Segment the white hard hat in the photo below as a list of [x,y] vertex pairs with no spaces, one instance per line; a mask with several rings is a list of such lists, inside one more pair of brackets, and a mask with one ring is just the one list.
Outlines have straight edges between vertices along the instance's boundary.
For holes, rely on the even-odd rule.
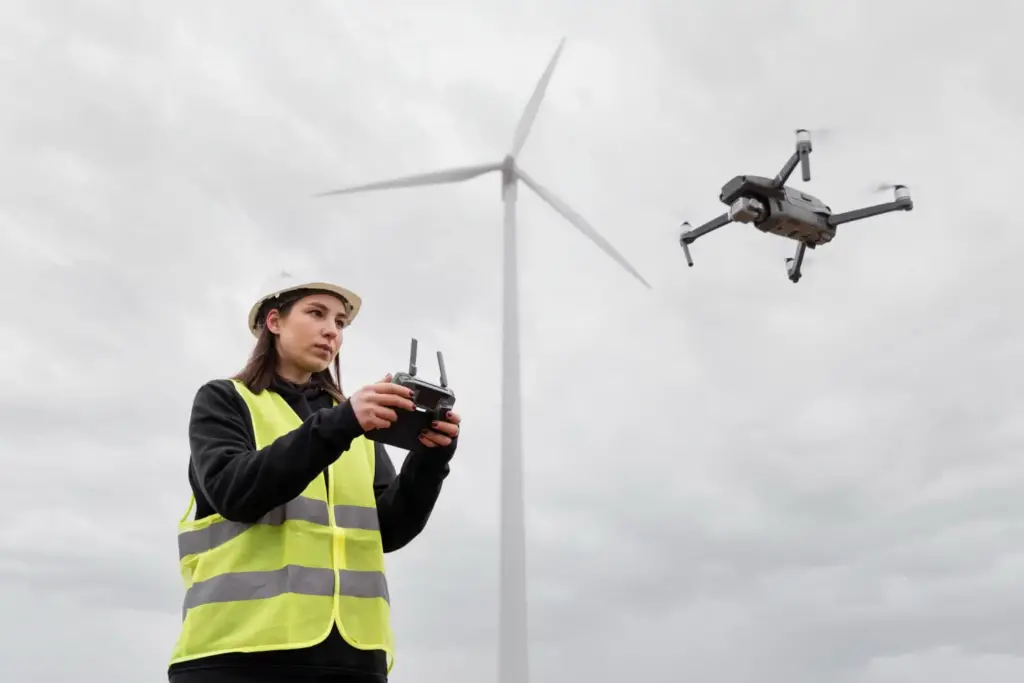
[[361,307],[362,301],[361,297],[348,289],[321,279],[315,279],[295,276],[289,271],[283,270],[272,276],[263,289],[266,293],[259,297],[250,309],[248,317],[248,326],[253,335],[258,338],[263,321],[256,319],[264,303],[283,294],[298,290],[315,290],[329,293],[339,297],[347,304],[348,311],[346,325],[350,325],[357,315]]

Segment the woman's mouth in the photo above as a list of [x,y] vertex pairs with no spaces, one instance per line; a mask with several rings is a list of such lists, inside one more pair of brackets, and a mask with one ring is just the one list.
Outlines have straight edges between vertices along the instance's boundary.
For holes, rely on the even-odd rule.
[[325,344],[317,344],[313,347],[320,353],[328,357],[332,354],[332,350],[330,346]]

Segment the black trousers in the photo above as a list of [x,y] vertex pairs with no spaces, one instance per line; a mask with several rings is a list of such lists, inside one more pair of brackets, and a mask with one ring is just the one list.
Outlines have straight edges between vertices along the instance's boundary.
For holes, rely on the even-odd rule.
[[387,683],[386,677],[370,674],[313,668],[283,667],[237,668],[218,667],[205,669],[194,669],[175,672],[168,677],[169,683]]

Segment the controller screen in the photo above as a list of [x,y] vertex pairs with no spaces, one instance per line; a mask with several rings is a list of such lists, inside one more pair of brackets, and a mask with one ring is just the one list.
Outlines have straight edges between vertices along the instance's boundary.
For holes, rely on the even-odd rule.
[[437,392],[428,387],[417,387],[417,394],[415,400],[417,404],[429,410],[432,410],[437,407],[441,395]]

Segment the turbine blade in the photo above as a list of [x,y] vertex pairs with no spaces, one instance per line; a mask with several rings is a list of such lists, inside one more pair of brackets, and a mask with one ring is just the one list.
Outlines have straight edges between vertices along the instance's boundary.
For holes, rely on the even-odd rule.
[[315,197],[379,190],[462,182],[501,168],[501,163],[486,164],[448,169],[412,175],[319,193]]
[[555,67],[564,46],[566,38],[562,37],[556,50],[535,89],[521,117],[516,129],[510,153],[512,157],[516,157],[522,149],[538,112]]
[[521,170],[517,170],[518,177],[539,196],[601,249],[607,255],[615,261],[649,289],[652,287],[625,258],[579,214],[572,209],[564,202],[534,180]]

